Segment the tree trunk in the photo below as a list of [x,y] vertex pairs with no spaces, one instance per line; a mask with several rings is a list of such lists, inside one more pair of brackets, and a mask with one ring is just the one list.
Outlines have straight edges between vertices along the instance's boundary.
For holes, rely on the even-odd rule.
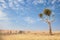
[[52,31],[51,24],[52,23],[48,22],[49,28],[49,34],[52,35]]

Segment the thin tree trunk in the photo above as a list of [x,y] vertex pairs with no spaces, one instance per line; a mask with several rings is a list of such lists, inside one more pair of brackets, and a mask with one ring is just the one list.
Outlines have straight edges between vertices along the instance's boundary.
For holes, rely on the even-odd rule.
[[52,35],[52,31],[51,24],[52,23],[48,22],[49,28],[49,34]]

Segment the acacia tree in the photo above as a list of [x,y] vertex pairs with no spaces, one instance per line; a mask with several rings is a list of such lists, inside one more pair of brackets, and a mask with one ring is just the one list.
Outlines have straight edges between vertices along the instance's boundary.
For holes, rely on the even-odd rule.
[[44,11],[43,12],[39,14],[39,16],[42,20],[48,24],[49,28],[49,34],[52,35],[52,30],[51,25],[53,21],[54,23],[55,18],[54,20],[54,15],[50,9],[44,9]]

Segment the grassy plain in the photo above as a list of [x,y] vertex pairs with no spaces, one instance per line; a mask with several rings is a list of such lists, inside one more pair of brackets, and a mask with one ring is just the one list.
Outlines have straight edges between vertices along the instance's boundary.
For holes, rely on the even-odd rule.
[[56,33],[53,35],[46,34],[42,33],[43,34],[37,33],[27,33],[25,34],[16,34],[4,35],[0,35],[0,40],[60,40],[60,33]]

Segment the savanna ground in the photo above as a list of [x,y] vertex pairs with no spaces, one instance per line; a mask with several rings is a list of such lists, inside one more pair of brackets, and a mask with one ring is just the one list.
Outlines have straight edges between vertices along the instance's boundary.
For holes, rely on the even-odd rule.
[[14,34],[4,35],[0,35],[0,40],[60,40],[60,33],[54,33],[53,35],[45,34],[39,34],[33,33],[31,34]]

